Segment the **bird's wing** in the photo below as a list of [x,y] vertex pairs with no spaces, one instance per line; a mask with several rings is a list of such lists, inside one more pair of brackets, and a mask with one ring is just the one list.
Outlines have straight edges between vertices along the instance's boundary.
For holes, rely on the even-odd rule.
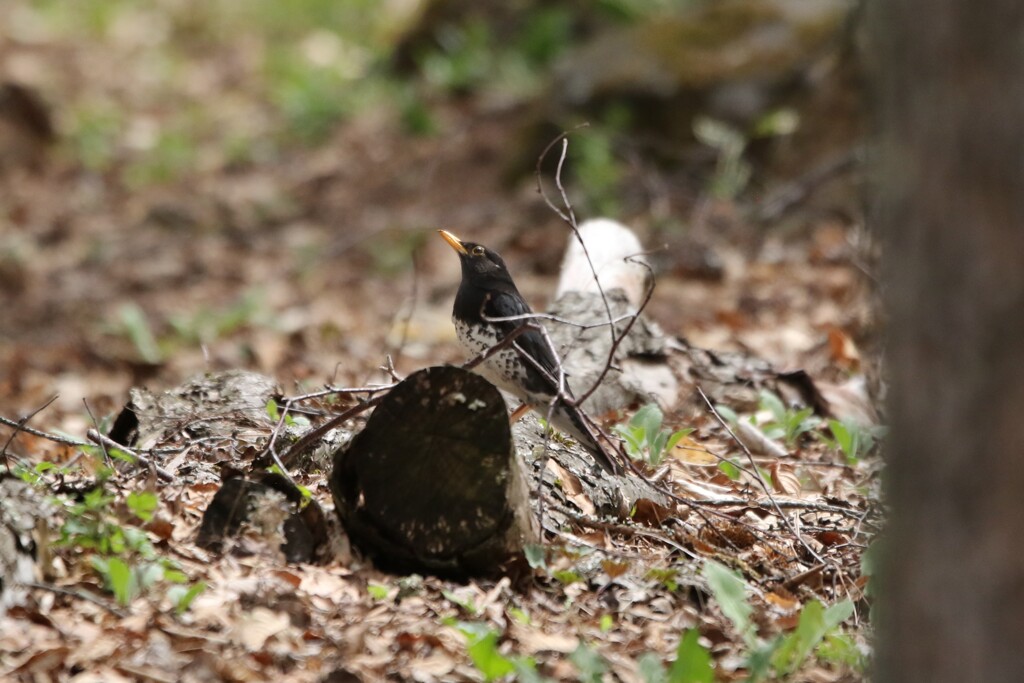
[[[519,334],[514,343],[521,352],[533,358],[544,371],[557,380],[559,372],[559,363],[542,334],[534,329],[528,329]],[[491,318],[502,318],[532,315],[532,311],[521,296],[503,292],[492,293],[484,306],[484,314]],[[553,382],[536,368],[531,362],[525,361],[529,378],[537,386],[526,388],[539,393],[554,393],[555,389]],[[521,320],[504,321],[497,324],[504,337],[525,324],[541,325],[541,320],[525,318]]]

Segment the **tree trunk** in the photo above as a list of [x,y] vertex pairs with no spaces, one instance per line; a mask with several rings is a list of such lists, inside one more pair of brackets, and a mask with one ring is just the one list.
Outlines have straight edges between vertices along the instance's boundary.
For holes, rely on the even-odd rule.
[[1024,549],[1024,396],[1024,2],[999,0],[981,5],[964,0],[874,0],[870,25],[876,43],[868,53],[881,66],[875,70],[878,140],[879,217],[887,242],[886,296],[890,318],[891,431],[887,487],[893,510],[884,565],[878,681],[1018,681],[1024,668]]

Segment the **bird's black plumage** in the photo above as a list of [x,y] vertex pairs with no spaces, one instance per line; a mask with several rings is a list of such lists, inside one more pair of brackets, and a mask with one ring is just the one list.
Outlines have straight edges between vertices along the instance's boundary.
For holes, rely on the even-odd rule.
[[[498,387],[511,393],[530,405],[540,414],[547,416],[553,399],[559,395],[559,363],[543,334],[539,331],[540,321],[531,317],[532,310],[519,292],[502,258],[495,252],[477,243],[463,242],[447,231],[440,231],[443,237],[459,254],[463,275],[453,306],[453,321],[460,342],[471,357],[484,353],[524,326],[530,326],[520,331],[508,348],[501,349],[478,366],[477,371]],[[552,425],[574,436],[605,470],[614,472],[618,470],[588,426],[578,407],[559,399],[550,412]],[[572,393],[563,377],[562,396],[572,399]]]

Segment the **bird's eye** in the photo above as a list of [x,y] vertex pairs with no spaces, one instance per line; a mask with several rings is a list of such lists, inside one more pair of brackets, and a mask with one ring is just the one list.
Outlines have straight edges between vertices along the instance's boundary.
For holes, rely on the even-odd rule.
[[476,245],[472,250],[472,254],[475,256],[483,256],[485,253],[485,248],[480,245]]

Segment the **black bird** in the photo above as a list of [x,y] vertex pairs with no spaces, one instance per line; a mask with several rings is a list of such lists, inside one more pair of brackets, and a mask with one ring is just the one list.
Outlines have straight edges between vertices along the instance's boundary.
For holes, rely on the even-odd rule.
[[[518,290],[502,258],[495,252],[479,244],[462,241],[446,230],[439,230],[440,234],[460,256],[462,279],[454,302],[453,319],[459,341],[471,358],[482,354],[525,325],[540,326],[540,320],[531,317],[532,311]],[[535,329],[524,329],[511,343],[477,366],[476,371],[497,387],[512,394],[546,418],[553,399],[558,395],[559,363],[542,333]],[[579,408],[559,399],[551,414],[551,425],[576,438],[605,470],[615,473],[620,471],[593,434]],[[566,381],[561,394],[571,400],[572,394]],[[519,318],[514,320],[498,320],[503,318]]]

